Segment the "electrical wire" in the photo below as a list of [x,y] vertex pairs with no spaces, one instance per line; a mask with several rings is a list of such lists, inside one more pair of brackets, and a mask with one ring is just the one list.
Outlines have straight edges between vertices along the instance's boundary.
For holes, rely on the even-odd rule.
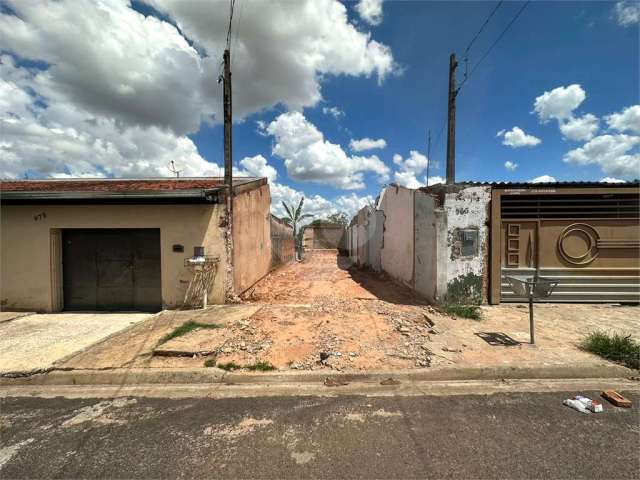
[[463,59],[467,59],[469,55],[467,55],[475,41],[480,35],[486,26],[499,8],[502,4],[504,0],[499,0],[496,5],[484,22],[477,33],[472,39],[466,48],[462,56]]
[[469,73],[465,77],[461,83],[456,90],[456,95],[458,94],[463,86],[472,75],[488,56],[494,48],[507,32],[519,17],[531,1],[532,0],[527,0],[496,39],[491,45],[485,52],[478,62],[474,65]]
[[231,36],[232,26],[233,14],[234,12],[235,0],[230,0],[230,11],[228,28],[226,40],[226,49],[228,50],[230,47]]

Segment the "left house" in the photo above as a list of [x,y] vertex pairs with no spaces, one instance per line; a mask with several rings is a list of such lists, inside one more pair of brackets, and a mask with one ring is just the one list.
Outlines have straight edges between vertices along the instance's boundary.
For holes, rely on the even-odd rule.
[[230,297],[240,294],[268,273],[271,262],[270,213],[270,191],[266,178],[235,178],[233,182],[233,218],[229,229],[226,212],[227,191],[221,178],[125,179],[28,180],[1,181],[0,189],[0,310],[26,310],[50,312],[66,310],[127,310],[148,311],[189,306],[188,292],[193,290],[195,274],[184,261],[194,254],[194,247],[204,247],[204,254],[217,260],[217,267],[208,289],[209,303],[223,303]]

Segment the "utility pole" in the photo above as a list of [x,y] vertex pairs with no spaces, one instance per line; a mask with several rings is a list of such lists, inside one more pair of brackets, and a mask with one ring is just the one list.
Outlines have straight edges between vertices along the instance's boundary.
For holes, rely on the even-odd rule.
[[446,180],[446,184],[455,184],[455,128],[456,98],[457,92],[456,85],[455,70],[458,65],[456,58],[455,53],[450,54],[449,77],[448,104],[448,126],[447,149]]
[[224,51],[223,58],[224,65],[223,80],[223,93],[224,115],[224,181],[228,195],[227,205],[230,217],[232,210],[232,201],[231,203],[232,191],[232,98],[231,81],[230,58],[230,51],[228,48]]

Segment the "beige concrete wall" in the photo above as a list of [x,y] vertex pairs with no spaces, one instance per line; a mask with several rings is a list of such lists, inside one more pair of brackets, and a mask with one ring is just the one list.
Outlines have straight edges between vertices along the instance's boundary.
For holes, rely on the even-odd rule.
[[381,257],[382,269],[397,280],[413,288],[414,238],[414,191],[403,187],[389,186],[383,190],[379,204],[379,209],[384,211],[385,219],[383,241],[383,247],[381,251]]
[[[159,228],[161,243],[161,277],[163,303],[168,309],[182,305],[187,287],[192,279],[192,274],[184,265],[184,258],[193,254],[193,246],[204,246],[207,255],[218,255],[224,265],[225,253],[222,231],[218,226],[224,206],[200,205],[76,205],[70,206],[0,206],[0,300],[2,310],[18,309],[53,311],[55,277],[52,272],[51,232],[56,229],[73,228]],[[210,294],[210,302],[220,303],[224,302],[224,268],[220,268]],[[172,244],[183,244],[185,253],[173,253]]]
[[271,268],[294,261],[295,259],[295,241],[293,235],[293,228],[275,217],[271,216],[270,226],[271,230],[271,235],[272,261]]
[[270,226],[270,206],[271,202],[269,185],[266,184],[257,189],[241,193],[234,197],[233,212],[233,228],[234,287],[236,294],[240,294],[267,274],[270,270],[272,253],[271,249]]

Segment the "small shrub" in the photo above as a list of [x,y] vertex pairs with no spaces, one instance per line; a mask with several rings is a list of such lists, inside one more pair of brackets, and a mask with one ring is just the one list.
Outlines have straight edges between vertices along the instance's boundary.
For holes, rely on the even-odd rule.
[[205,367],[210,368],[214,367],[216,366],[214,357],[209,359],[205,360],[204,365]]
[[162,337],[159,341],[158,345],[165,343],[172,339],[177,337],[182,336],[194,330],[201,329],[213,329],[222,328],[222,326],[217,324],[208,324],[191,321],[188,321],[176,328],[171,332]]
[[260,361],[252,365],[246,365],[243,367],[251,371],[272,371],[276,369],[271,363],[264,361]]
[[609,360],[625,364],[629,368],[640,369],[640,343],[632,339],[630,335],[625,336],[617,333],[610,334],[602,331],[596,331],[587,335],[580,345],[582,349],[589,351]]
[[474,305],[466,305],[446,304],[441,306],[442,310],[448,314],[453,315],[460,317],[472,319],[476,320],[480,320],[481,316],[479,307]]
[[236,370],[242,368],[242,367],[234,362],[230,361],[232,362],[222,363],[218,364],[217,367],[226,371],[231,371]]

